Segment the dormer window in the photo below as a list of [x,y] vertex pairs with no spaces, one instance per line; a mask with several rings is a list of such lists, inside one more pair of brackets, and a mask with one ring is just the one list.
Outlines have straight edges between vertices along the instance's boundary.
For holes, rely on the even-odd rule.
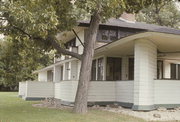
[[118,31],[114,29],[108,29],[110,30],[106,29],[101,29],[103,30],[99,30],[99,32],[97,38],[98,41],[109,42],[117,40],[118,36]]
[[64,44],[67,50],[68,49],[71,47],[76,47],[76,38],[73,38],[73,39]]

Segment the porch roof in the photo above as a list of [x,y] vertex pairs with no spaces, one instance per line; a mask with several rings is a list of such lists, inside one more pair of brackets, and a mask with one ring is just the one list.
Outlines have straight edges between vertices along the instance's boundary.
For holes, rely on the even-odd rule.
[[145,39],[151,41],[155,44],[157,45],[158,51],[160,53],[180,53],[180,35],[171,34],[156,32],[142,32],[144,33],[140,33],[129,36],[113,42],[107,44],[103,46],[96,49],[95,52],[95,56],[105,55],[108,56],[122,56],[127,55],[131,56],[134,55],[134,40],[141,39]]
[[[112,18],[110,19],[105,23],[100,23],[100,26],[108,26],[121,27],[126,28],[139,29],[147,31],[156,32],[167,33],[171,34],[175,34],[179,35],[180,34],[180,30],[178,29],[174,29],[169,27],[156,25],[154,24],[148,24],[144,22],[129,22],[121,20],[121,19]],[[79,21],[79,26],[84,27],[85,27],[89,26],[89,22],[91,21],[87,20],[82,20],[84,21]]]
[[74,60],[78,60],[75,58],[71,58],[69,59],[57,62],[46,67],[35,71],[32,73],[34,74],[45,71],[52,70],[53,70],[54,66],[62,65],[64,63],[69,62]]

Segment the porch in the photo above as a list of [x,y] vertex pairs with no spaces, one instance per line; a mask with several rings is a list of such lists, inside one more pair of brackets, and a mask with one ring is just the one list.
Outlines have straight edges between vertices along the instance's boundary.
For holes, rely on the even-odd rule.
[[[104,80],[108,80],[108,76],[113,76],[119,72],[119,79],[122,80],[134,80],[133,85],[133,105],[132,110],[152,110],[159,106],[171,107],[180,105],[180,101],[178,104],[178,101],[180,98],[178,95],[180,92],[179,88],[180,74],[180,46],[179,48],[180,42],[180,37],[177,35],[168,34],[151,32],[142,33],[130,36],[106,45],[96,50],[95,57],[99,57],[103,56],[104,62]],[[110,65],[108,66],[109,58],[119,59],[120,65],[113,61],[109,64],[115,64],[114,68]],[[110,69],[110,74],[114,75],[108,75],[108,70]],[[116,70],[117,67],[121,67],[120,70]],[[172,94],[175,96],[170,96],[168,93]],[[102,75],[96,75],[98,77]],[[116,81],[118,79],[112,79]],[[172,88],[168,88],[169,85]],[[166,92],[168,94],[162,94]],[[166,100],[167,101],[161,101]],[[176,85],[177,82],[177,87]],[[98,65],[99,66],[99,62]]]
[[[133,94],[134,81],[115,81],[117,82],[111,81],[91,81],[89,86],[89,90],[88,99],[89,104],[99,104],[104,105],[111,104],[115,103],[125,107],[132,107],[133,105],[133,100],[134,92]],[[52,98],[61,99],[63,103],[67,105],[72,104],[74,103],[77,87],[78,81],[63,81],[55,83],[51,82],[36,82],[28,81],[26,82],[20,82],[19,85],[19,96],[26,100],[38,100],[46,98]],[[154,102],[155,108],[162,106],[168,108],[172,108],[180,106],[180,98],[179,96],[180,92],[179,87],[180,89],[180,80],[154,80]]]
[[52,82],[48,82],[32,81],[27,81],[25,82],[19,82],[19,94],[18,92],[19,97],[20,97],[26,100],[40,100],[46,98],[53,98],[54,96],[54,83]]
[[[180,51],[179,42],[180,37],[176,35],[167,34],[159,34],[151,32],[147,32],[127,37],[117,41],[109,44],[100,48],[95,51],[95,55],[92,66],[92,73],[91,77],[92,81],[90,82],[89,87],[88,102],[96,104],[104,104],[117,103],[123,106],[128,107],[132,107],[133,110],[152,110],[160,106],[164,106],[170,108],[180,106],[179,98],[180,90]],[[53,67],[53,82],[48,82],[53,84],[52,93],[53,93],[52,97],[63,100],[64,104],[72,104],[74,101],[77,88],[79,71],[80,71],[80,65],[79,61],[72,59],[74,60],[61,62]],[[24,89],[30,89],[27,82]],[[43,89],[42,87],[35,87],[37,91]],[[26,90],[25,98],[29,97]],[[33,83],[36,84],[37,82]]]

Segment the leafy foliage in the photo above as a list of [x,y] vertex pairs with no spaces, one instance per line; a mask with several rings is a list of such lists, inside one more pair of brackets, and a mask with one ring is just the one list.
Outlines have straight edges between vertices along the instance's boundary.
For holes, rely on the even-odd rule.
[[2,85],[7,86],[13,87],[17,86],[19,81],[30,80],[32,80],[36,77],[31,72],[39,67],[46,66],[53,62],[50,60],[50,56],[42,51],[36,47],[33,46],[35,45],[31,42],[27,41],[20,41],[16,39],[12,38],[9,38],[5,41],[0,41],[0,84],[4,84]]
[[137,16],[137,20],[140,21],[146,22],[152,24],[157,24],[163,26],[168,26],[174,28],[180,28],[180,11],[177,7],[177,1],[173,0],[165,0],[167,1],[162,1],[161,4],[157,3],[152,4],[151,6],[142,10]]

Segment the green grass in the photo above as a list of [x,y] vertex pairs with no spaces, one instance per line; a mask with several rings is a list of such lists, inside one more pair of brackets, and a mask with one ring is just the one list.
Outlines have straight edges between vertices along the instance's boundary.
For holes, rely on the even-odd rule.
[[125,115],[108,112],[97,110],[89,110],[88,114],[84,115],[75,114],[70,111],[72,110],[47,109],[49,108],[38,108],[32,107],[32,103],[33,104],[38,102],[26,101],[22,100],[22,99],[17,97],[17,93],[15,92],[0,92],[0,122],[143,122],[143,120],[128,116]]

